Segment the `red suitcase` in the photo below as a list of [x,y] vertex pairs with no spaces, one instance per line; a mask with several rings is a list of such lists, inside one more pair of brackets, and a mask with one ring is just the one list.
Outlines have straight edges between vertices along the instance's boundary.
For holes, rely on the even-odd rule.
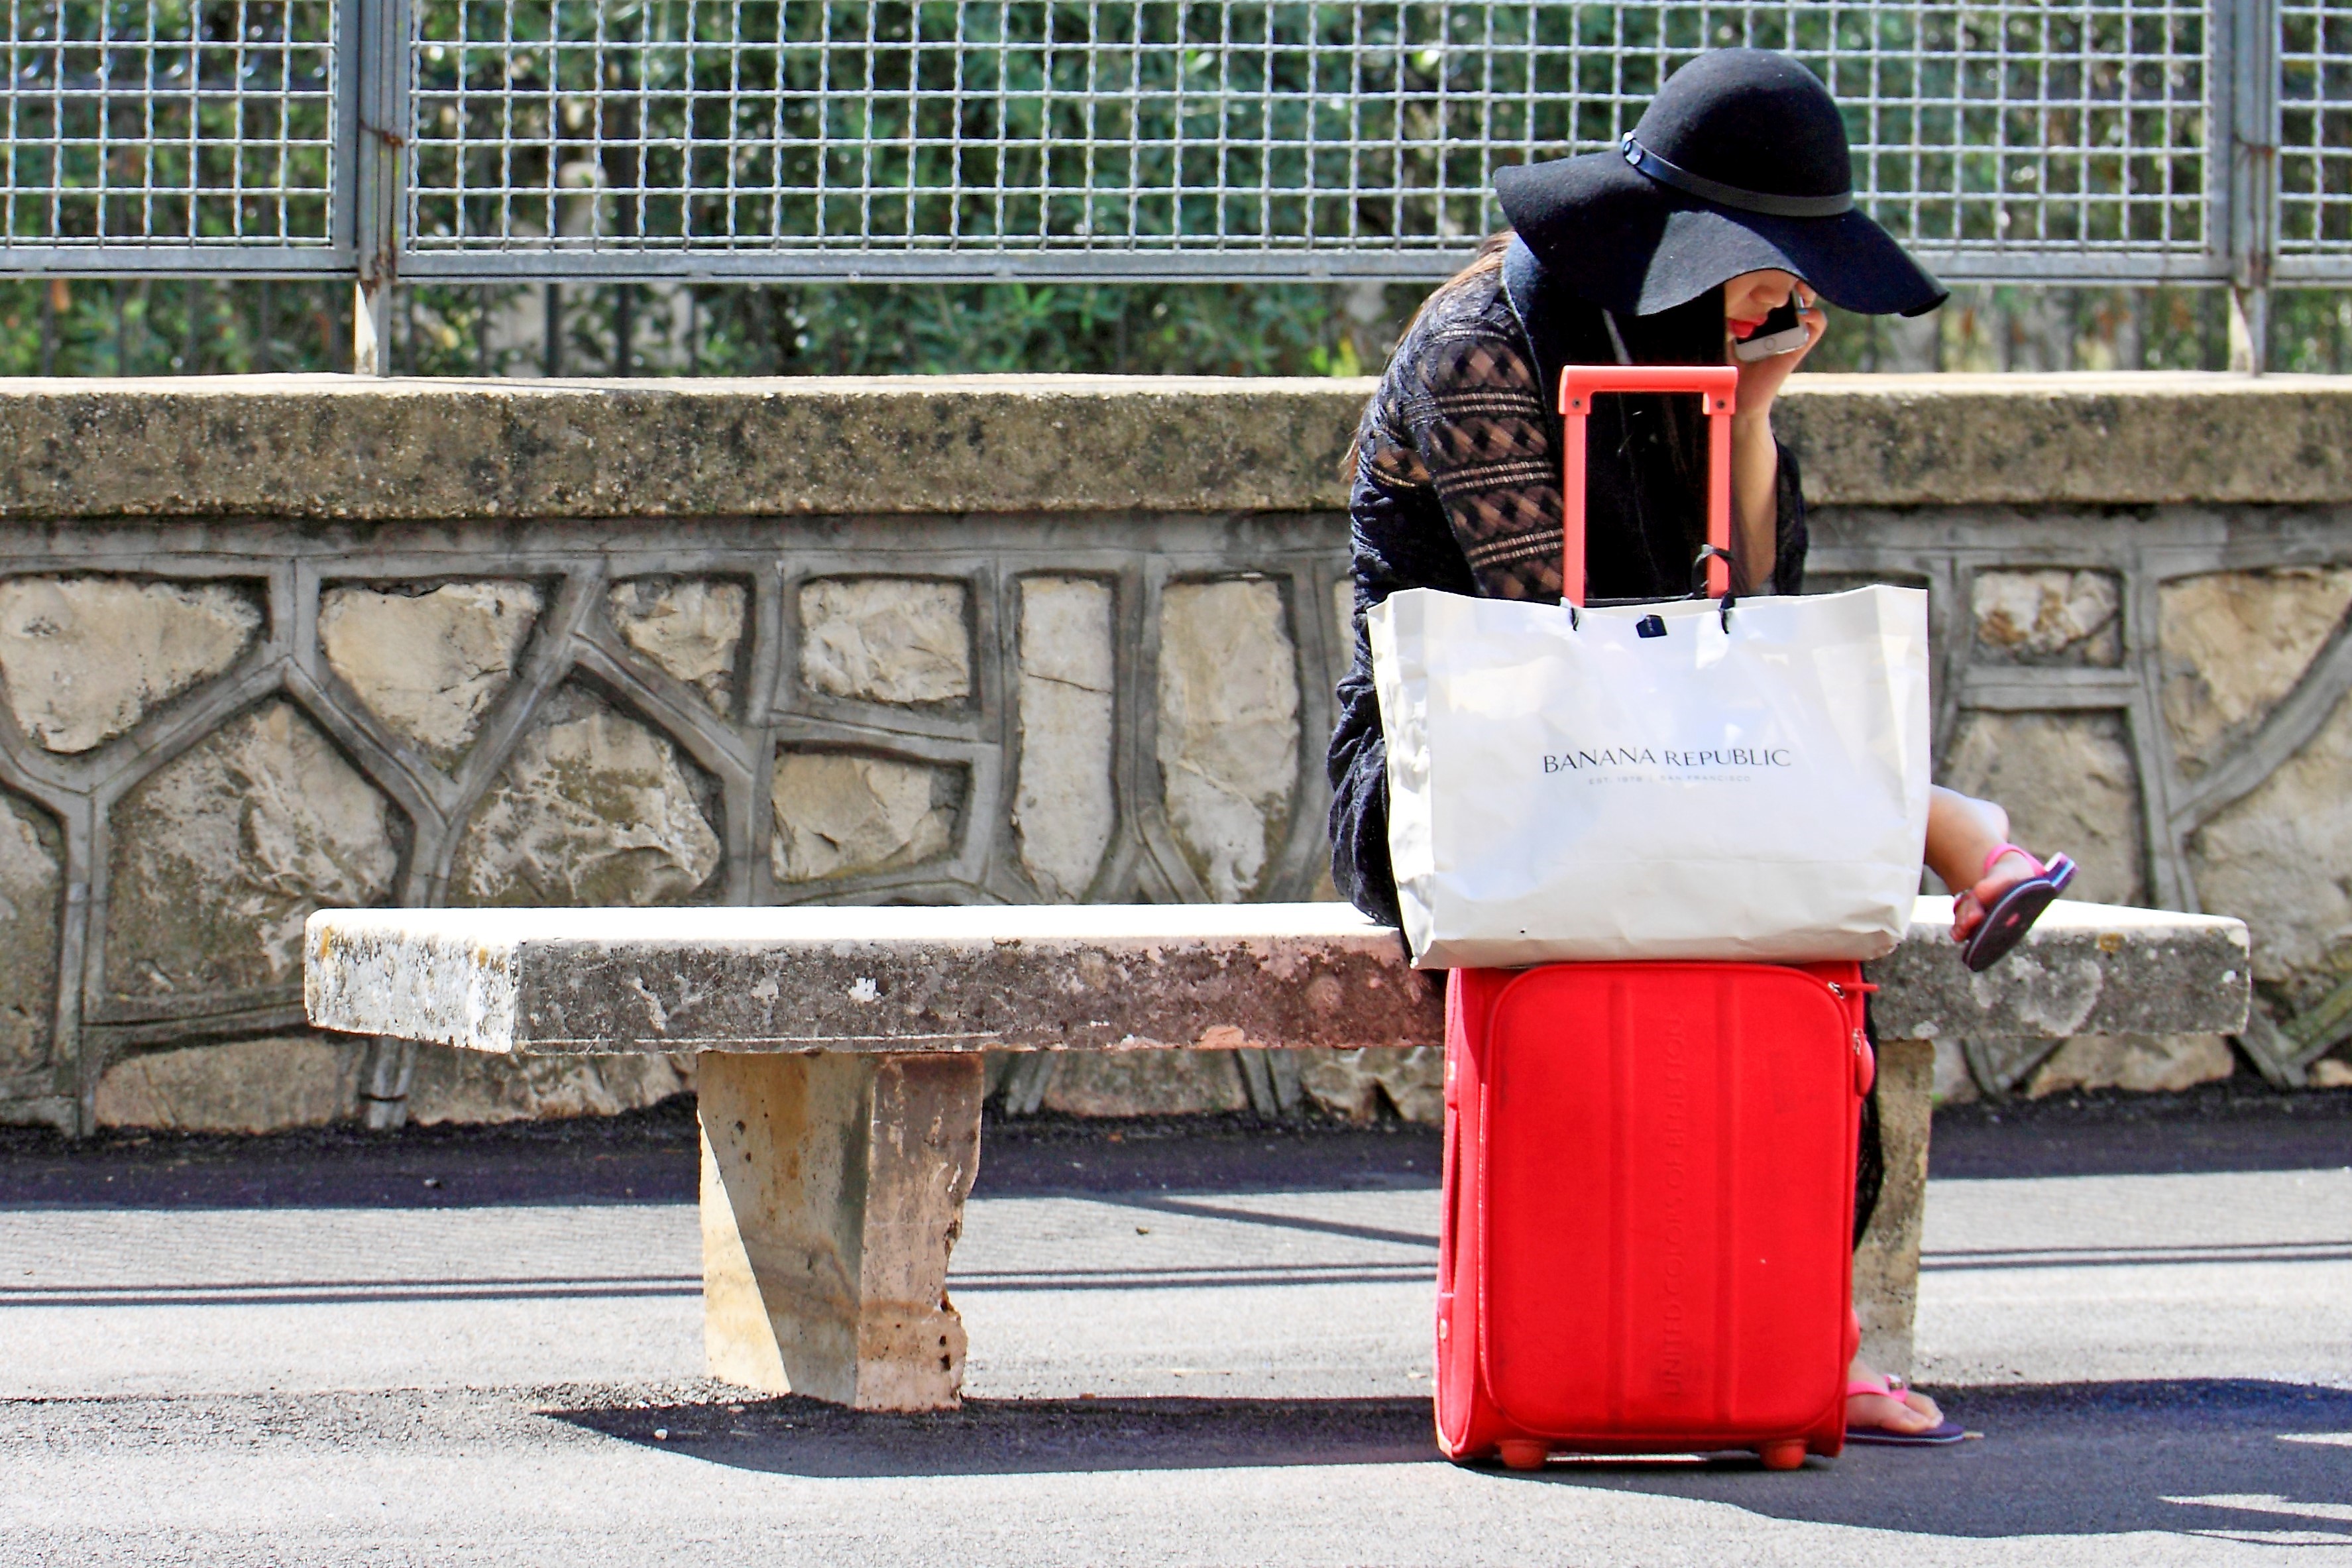
[[1843,1445],[1845,1369],[1855,1349],[1850,1308],[1854,1172],[1861,1105],[1874,1072],[1858,964],[1567,963],[1520,971],[1454,971],[1448,991],[1444,1211],[1436,1321],[1436,1419],[1443,1452],[1464,1463],[1496,1454],[1515,1469],[1538,1467],[1551,1450],[1610,1453],[1756,1449],[1769,1468],[1795,1468],[1807,1451],[1834,1457]]
[[[1853,1190],[1862,1101],[1874,1075],[1858,964],[1564,963],[1521,971],[1455,970],[1449,981],[1443,1221],[1436,1322],[1436,1417],[1441,1449],[1458,1462],[1498,1454],[1513,1468],[1537,1468],[1553,1449],[1603,1453],[1754,1448],[1771,1469],[1843,1448],[1846,1368],[1856,1348],[1851,1294]],[[1584,604],[1586,423],[1597,394],[1697,392],[1709,424],[1706,592],[1728,590],[1730,423],[1738,374],[1732,367],[1570,366],[1563,373],[1563,599]]]

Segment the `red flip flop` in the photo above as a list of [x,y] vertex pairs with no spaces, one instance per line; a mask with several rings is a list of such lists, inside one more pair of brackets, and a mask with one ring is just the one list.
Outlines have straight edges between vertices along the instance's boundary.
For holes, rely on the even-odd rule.
[[1961,958],[1971,972],[1983,972],[2007,955],[2075,876],[2077,866],[2064,854],[2055,855],[2045,864],[2017,846],[2005,844],[1995,848],[1986,858],[1986,871],[2002,856],[2012,852],[2022,856],[2036,868],[2035,873],[2010,886],[1994,902],[1964,945]]

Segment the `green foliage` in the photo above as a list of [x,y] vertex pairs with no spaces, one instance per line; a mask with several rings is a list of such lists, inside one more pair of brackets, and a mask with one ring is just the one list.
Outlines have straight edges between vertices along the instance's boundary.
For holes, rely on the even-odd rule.
[[351,336],[348,283],[310,284],[186,280],[34,279],[0,279],[0,375],[134,375],[348,369]]
[[[745,375],[1030,373],[1339,375],[1377,373],[1424,290],[1418,286],[1066,284],[566,287],[554,292],[562,348],[551,365],[546,342],[550,289],[536,285],[401,289],[392,317],[393,369],[436,375]],[[351,286],[341,282],[0,279],[0,374],[104,375],[331,371],[349,368]],[[1808,371],[2220,370],[2228,364],[2227,297],[2216,289],[1962,289],[1941,312],[1919,324],[1833,313],[1831,332],[1807,362]],[[2271,368],[2278,372],[2352,373],[2352,291],[2281,290],[2273,295]],[[616,353],[625,308],[629,353]]]
[[1013,284],[958,287],[839,286],[772,290],[764,300],[730,290],[701,293],[706,362],[711,368],[788,374],[1006,373],[1140,373],[1242,375],[1351,374],[1383,357],[1391,336],[1387,302],[1370,322],[1348,315],[1342,290],[1310,285],[1149,287]]
[[[1009,283],[996,286],[837,285],[762,288],[566,287],[558,293],[562,352],[553,368],[562,374],[1186,374],[1232,375],[1351,375],[1380,365],[1419,290],[1308,285],[1126,286]],[[425,374],[545,374],[546,292],[538,287],[493,290],[426,289],[406,291],[395,322],[394,365]],[[625,309],[631,349],[625,364],[616,358],[616,328]]]
[[[2220,289],[2033,288],[1959,288],[1942,310],[1920,323],[1848,316],[1832,309],[1831,330],[1805,367],[1821,372],[2222,370],[2229,366],[2228,296]],[[2340,374],[2352,370],[2352,293],[2320,290],[2278,290],[2271,296],[2270,370]]]
[[2274,296],[2270,363],[2275,371],[2313,374],[2344,374],[2352,370],[2352,292],[2311,290]]

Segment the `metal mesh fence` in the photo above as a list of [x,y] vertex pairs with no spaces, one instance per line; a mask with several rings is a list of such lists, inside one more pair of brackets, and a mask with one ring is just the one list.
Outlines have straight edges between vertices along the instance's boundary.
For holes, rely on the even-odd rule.
[[2287,257],[2352,256],[2352,0],[2281,0],[2278,245]]
[[1090,257],[1101,270],[1165,269],[1171,255],[1208,267],[1307,251],[1428,269],[1500,223],[1487,187],[1497,166],[1612,146],[1672,69],[1701,49],[1737,42],[1792,51],[1829,81],[1850,118],[1859,191],[1878,218],[1937,256],[2196,256],[2207,247],[2207,15],[2202,0],[2102,0],[1974,5],[1809,0],[1794,5],[1374,3],[1370,4],[840,0],[417,0],[408,244],[415,253],[787,253],[872,259],[889,254]]
[[[2352,279],[2352,0],[1797,0],[1729,5],[1685,0],[5,0],[6,143],[0,175],[0,270],[386,271],[444,280],[580,277],[1412,277],[1440,273],[1500,221],[1488,190],[1500,165],[1610,147],[1671,71],[1702,49],[1738,43],[1788,49],[1825,78],[1846,110],[1864,205],[1952,279],[2211,280],[2250,271],[2242,253],[2274,245],[2284,277]],[[2278,157],[2259,128],[2276,109]]]
[[333,244],[338,164],[337,5],[331,0],[12,0],[1,16],[9,72],[0,92],[5,139],[0,189],[0,246],[55,250],[319,249]]

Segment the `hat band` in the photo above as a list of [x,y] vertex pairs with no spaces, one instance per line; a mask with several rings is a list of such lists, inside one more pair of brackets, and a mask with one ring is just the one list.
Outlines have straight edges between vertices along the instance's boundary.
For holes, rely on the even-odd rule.
[[1833,217],[1853,209],[1852,191],[1826,196],[1796,196],[1752,191],[1717,182],[1682,168],[1642,146],[1633,132],[1626,132],[1620,143],[1626,162],[1650,179],[1716,205],[1766,216],[1802,218]]

